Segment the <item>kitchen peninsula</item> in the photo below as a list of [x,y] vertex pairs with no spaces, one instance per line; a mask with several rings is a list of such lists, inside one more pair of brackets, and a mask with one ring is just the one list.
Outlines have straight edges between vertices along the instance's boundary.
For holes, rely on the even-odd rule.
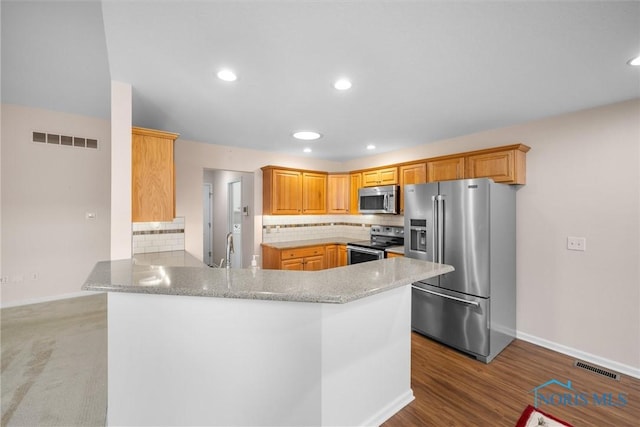
[[215,269],[207,267],[144,265],[134,259],[98,262],[82,289],[108,292],[108,425],[276,425],[281,426],[318,425],[379,425],[414,399],[410,381],[411,282],[451,272],[454,267],[406,258],[392,258],[383,260],[313,272],[248,269]]

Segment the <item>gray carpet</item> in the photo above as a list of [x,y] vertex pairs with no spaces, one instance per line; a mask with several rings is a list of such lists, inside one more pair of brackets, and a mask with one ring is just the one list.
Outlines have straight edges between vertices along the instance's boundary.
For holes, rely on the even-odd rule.
[[1,390],[2,426],[104,426],[106,418],[107,394],[107,303],[106,294],[102,294],[3,309],[1,311]]

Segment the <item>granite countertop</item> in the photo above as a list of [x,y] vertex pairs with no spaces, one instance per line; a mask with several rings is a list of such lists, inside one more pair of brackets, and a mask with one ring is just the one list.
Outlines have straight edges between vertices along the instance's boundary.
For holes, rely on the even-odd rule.
[[314,246],[323,245],[340,244],[345,245],[351,242],[357,241],[358,239],[342,237],[329,237],[331,238],[309,239],[305,240],[287,241],[282,242],[262,243],[262,246],[272,247],[276,249],[286,249],[302,247]]
[[408,258],[398,257],[318,271],[294,271],[251,269],[225,269],[205,267],[144,265],[132,259],[98,262],[83,285],[82,290],[154,294],[272,300],[318,303],[345,303],[452,271],[454,267]]
[[204,263],[186,251],[182,250],[183,251],[172,251],[135,254],[132,257],[135,263],[142,265],[154,265],[188,267],[207,267]]

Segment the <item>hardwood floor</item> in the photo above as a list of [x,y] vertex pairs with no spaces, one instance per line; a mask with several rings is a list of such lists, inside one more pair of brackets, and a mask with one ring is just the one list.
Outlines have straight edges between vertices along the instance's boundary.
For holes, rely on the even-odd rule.
[[[413,332],[412,337],[412,384],[415,400],[383,425],[385,427],[410,426],[515,426],[521,413],[528,404],[534,405],[534,389],[550,380],[555,379],[565,384],[570,380],[573,392],[555,384],[550,385],[540,390],[548,399],[552,398],[555,404],[541,403],[538,408],[575,426],[640,426],[640,379],[624,376],[617,381],[573,366],[574,358],[517,339],[489,364],[479,362],[457,351]],[[592,395],[597,394],[602,402],[602,395],[612,393],[612,402],[623,403],[618,397],[621,392],[626,405],[618,407],[596,403]],[[560,399],[565,399],[567,405],[562,405]]]

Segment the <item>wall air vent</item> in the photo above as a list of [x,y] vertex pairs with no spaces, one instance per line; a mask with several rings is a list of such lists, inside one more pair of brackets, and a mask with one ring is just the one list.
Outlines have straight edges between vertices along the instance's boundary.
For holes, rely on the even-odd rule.
[[72,147],[86,148],[93,149],[98,149],[98,140],[96,139],[64,135],[54,134],[34,131],[32,134],[32,141],[38,143]]
[[574,366],[594,373],[608,378],[620,381],[620,375],[616,373],[605,370],[588,364],[581,361],[574,361]]

